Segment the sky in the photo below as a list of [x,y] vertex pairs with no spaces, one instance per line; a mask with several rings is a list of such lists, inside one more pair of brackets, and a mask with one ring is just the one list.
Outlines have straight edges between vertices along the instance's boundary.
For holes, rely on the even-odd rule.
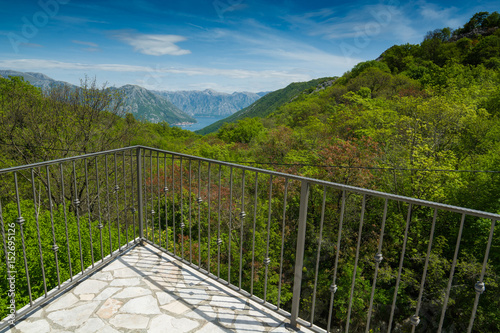
[[134,84],[155,90],[213,90],[231,93],[237,91],[260,92],[280,89],[293,82],[304,81],[322,77],[340,76],[359,62],[376,59],[385,50],[395,44],[420,43],[427,31],[445,27],[458,28],[468,21],[473,14],[480,11],[500,11],[498,1],[427,0],[407,1],[398,0],[358,1],[230,0],[90,0],[23,0],[11,1],[3,0],[0,9],[0,69],[45,73],[54,79],[76,84],[86,77],[95,78],[99,84],[119,87],[126,84]]

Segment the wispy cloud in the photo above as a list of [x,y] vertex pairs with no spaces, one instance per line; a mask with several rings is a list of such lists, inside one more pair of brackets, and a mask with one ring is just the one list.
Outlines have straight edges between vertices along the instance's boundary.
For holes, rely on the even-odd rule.
[[137,72],[163,74],[178,74],[192,76],[220,76],[235,79],[262,78],[284,78],[292,80],[308,78],[303,74],[295,73],[287,71],[271,70],[266,70],[256,71],[236,69],[226,69],[199,67],[187,68],[158,67],[154,68],[153,67],[117,64],[97,64],[75,63],[38,59],[17,59],[15,60],[0,60],[0,67],[19,70],[39,70],[41,71],[49,69],[68,70],[94,71],[125,72]]
[[264,59],[275,66],[288,65],[293,64],[294,67],[298,67],[309,68],[310,72],[320,68],[331,68],[333,73],[340,74],[349,69],[352,65],[362,61],[362,59],[353,57],[346,57],[342,55],[331,53],[325,50],[332,49],[333,44],[326,46],[324,50],[297,39],[293,39],[272,28],[262,25],[257,22],[243,22],[242,25],[247,25],[247,30],[243,30],[238,32],[229,30],[217,29],[211,34],[215,35],[222,36],[227,40],[231,40],[233,45],[239,44],[244,45],[247,55],[254,56],[259,59]]
[[101,20],[96,20],[85,17],[67,16],[60,15],[56,15],[53,19],[72,26],[77,25],[83,25],[91,23],[105,24],[109,24],[109,22]]
[[72,40],[73,43],[87,46],[95,48],[98,48],[99,47],[96,43],[83,41],[76,40]]
[[22,43],[21,45],[32,48],[43,48],[44,46],[39,44],[33,43]]
[[181,42],[188,40],[185,37],[177,35],[149,34],[143,34],[128,32],[121,32],[114,34],[114,37],[134,47],[134,50],[147,55],[161,56],[164,55],[173,55],[177,56],[189,54],[191,53],[191,51],[180,47],[175,44]]
[[98,44],[91,42],[75,40],[72,40],[72,43],[82,45],[87,47],[81,49],[88,52],[97,52],[101,51]]
[[466,15],[460,15],[461,11],[456,7],[442,8],[436,4],[430,3],[422,0],[418,2],[418,11],[424,20],[435,22],[436,28],[441,27],[447,26],[453,28],[458,28],[459,25],[463,24],[467,17]]
[[374,5],[366,5],[356,6],[348,9],[346,13],[339,13],[334,8],[325,8],[321,10],[298,15],[290,15],[283,17],[292,27],[299,28],[307,35],[321,37],[328,40],[338,40],[348,38],[356,38],[362,35],[369,36],[382,36],[386,38],[389,36],[396,36],[402,40],[413,37],[417,34],[416,30],[410,25],[412,21],[408,16],[405,9],[407,5],[394,5],[399,3],[394,1],[393,4],[386,4],[382,3]]

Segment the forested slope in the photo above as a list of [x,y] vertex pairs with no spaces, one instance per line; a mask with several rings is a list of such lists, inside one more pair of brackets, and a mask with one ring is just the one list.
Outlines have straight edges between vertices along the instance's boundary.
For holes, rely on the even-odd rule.
[[304,82],[293,83],[282,89],[269,93],[265,95],[249,106],[239,111],[200,130],[195,132],[203,135],[217,131],[221,126],[227,123],[233,123],[245,118],[258,117],[265,117],[282,105],[291,101],[295,97],[302,93],[315,88],[322,84],[334,80],[331,78],[322,78]]

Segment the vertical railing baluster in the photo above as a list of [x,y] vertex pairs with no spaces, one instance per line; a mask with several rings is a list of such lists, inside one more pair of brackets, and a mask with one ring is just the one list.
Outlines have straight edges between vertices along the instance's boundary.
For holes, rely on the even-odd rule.
[[228,280],[227,280],[230,285],[231,282],[231,249],[232,227],[232,217],[233,211],[232,213],[233,189],[233,168],[231,165],[230,170],[230,190],[229,211],[229,215],[228,236]]
[[17,172],[14,172],[15,185],[16,199],[18,211],[18,217],[15,222],[19,225],[21,234],[21,238],[23,254],[25,270],[27,280],[30,305],[33,305],[32,298],[31,284],[30,279],[27,260],[26,251],[24,232],[24,225],[25,221],[21,213],[20,195],[19,192],[17,176]]
[[370,324],[373,306],[374,297],[377,279],[379,267],[383,259],[382,253],[383,241],[385,226],[387,215],[388,203],[388,199],[385,199],[383,216],[381,228],[380,237],[378,244],[378,249],[376,255],[374,256],[375,266],[375,270],[371,293],[370,302],[367,318],[367,323],[365,333],[370,333]]
[[92,268],[94,268],[94,262],[95,264],[94,257],[93,244],[92,231],[92,227],[91,222],[92,218],[91,213],[91,207],[89,190],[88,171],[88,162],[87,158],[84,159],[85,177],[86,196],[87,198],[87,215],[89,231],[90,248],[91,252]]
[[200,269],[202,264],[201,259],[201,204],[203,200],[202,201],[201,192],[201,160],[199,160],[198,163],[198,196],[197,200],[198,206],[198,268]]
[[165,211],[165,234],[166,232],[165,241],[166,245],[165,248],[168,252],[169,241],[168,243],[168,200],[167,195],[168,195],[167,178],[167,154],[164,154],[164,189],[165,205],[164,209]]
[[179,193],[180,197],[180,217],[181,221],[180,225],[181,231],[181,258],[184,259],[184,231],[185,223],[184,225],[183,206],[183,160],[181,155],[180,160],[180,189]]
[[[148,174],[147,165],[147,150],[143,149],[142,163],[143,169],[143,174],[142,172],[143,180],[143,189],[142,187],[143,195],[143,203],[144,211],[143,209],[144,217],[143,226],[145,230],[145,238],[146,240],[150,240],[149,233],[149,225],[148,214],[152,212],[149,210],[148,212],[148,189],[147,178]],[[151,174],[151,170],[149,170],[150,175]]]
[[148,225],[146,226],[147,230],[147,236],[154,244],[155,242],[155,233],[154,229],[155,221],[155,215],[156,213],[154,209],[154,188],[153,181],[154,177],[153,160],[153,151],[149,151],[150,157],[150,165],[149,180],[150,184],[149,191],[150,189],[151,207],[151,233],[152,237],[150,239],[149,234],[149,227]]
[[342,199],[340,216],[338,232],[336,247],[336,251],[334,269],[334,273],[332,283],[329,289],[331,294],[330,299],[330,303],[328,320],[327,329],[327,333],[331,332],[330,329],[333,310],[333,306],[335,298],[335,293],[337,292],[338,288],[336,284],[336,281],[338,269],[338,265],[340,253],[341,240],[343,225],[344,216],[345,210],[346,196],[346,192],[344,189],[342,192]]
[[105,164],[106,184],[106,205],[107,205],[106,209],[106,213],[107,219],[106,223],[108,227],[109,238],[110,248],[110,256],[113,256],[112,234],[111,229],[112,224],[111,221],[111,216],[110,211],[111,211],[109,195],[110,191],[109,190],[109,175],[108,160],[108,156],[106,153],[105,158]]
[[65,230],[66,240],[67,250],[69,269],[70,277],[70,281],[73,281],[72,263],[70,249],[70,241],[68,233],[68,226],[65,197],[64,176],[62,163],[59,164],[59,165],[61,181],[61,195],[63,208],[64,216]]
[[218,175],[219,173],[218,190],[218,212],[217,233],[217,258],[218,256],[217,265],[217,278],[220,278],[220,258],[222,241],[220,231],[220,227],[221,207],[221,166],[219,163],[219,170]]
[[428,266],[430,259],[431,251],[433,242],[435,226],[437,218],[437,214],[438,210],[435,207],[434,212],[433,220],[431,228],[429,241],[426,258],[423,272],[421,282],[417,305],[415,314],[411,317],[410,322],[412,325],[412,333],[414,333],[416,328],[420,321],[419,315],[422,299]]
[[454,274],[455,269],[460,246],[462,233],[466,216],[464,212],[462,215],[461,222],[457,239],[453,260],[452,266],[450,272],[449,278],[444,301],[438,329],[438,333],[441,333],[443,325],[448,302],[453,280]]
[[96,176],[96,186],[97,192],[98,212],[98,222],[99,220],[98,228],[100,232],[100,236],[101,256],[101,261],[105,260],[104,259],[103,239],[102,230],[104,227],[102,223],[101,205],[100,194],[100,187],[99,176],[98,163],[97,156],[95,160]]
[[272,211],[272,198],[273,182],[272,184],[273,177],[274,176],[270,175],[269,182],[269,195],[268,216],[267,233],[266,248],[266,256],[264,260],[265,270],[264,293],[264,297],[263,299],[265,303],[267,300],[267,291],[268,275],[269,265],[271,261],[269,255],[270,230]]
[[[134,243],[136,242],[136,237],[137,239],[136,232],[135,217],[135,213],[137,210],[135,206],[134,181],[133,159],[133,153],[131,149],[130,151],[130,162],[131,190],[131,203],[130,210],[132,214],[133,235]],[[137,160],[136,163],[137,165]]]
[[208,252],[207,259],[207,270],[209,274],[211,270],[210,267],[210,261],[211,253],[210,255],[211,231],[211,197],[210,193],[211,185],[211,164],[209,161],[208,166],[208,216],[207,220],[208,226],[207,232],[208,238],[208,249],[207,254]]
[[348,310],[346,325],[346,332],[349,332],[350,320],[353,299],[356,279],[358,262],[359,258],[359,254],[361,243],[362,231],[364,222],[364,218],[366,205],[366,193],[362,200],[362,208],[358,233],[357,246],[356,248],[355,261],[353,272],[350,294]]
[[[252,258],[251,267],[252,265],[251,274],[251,289],[250,293],[253,297],[254,283],[255,259],[255,246],[256,224],[257,215],[258,199],[258,174],[256,171],[255,176],[255,182],[254,189],[255,187],[254,200],[254,210],[253,225],[252,246]],[[243,242],[243,239],[240,241]]]
[[409,226],[411,222],[412,214],[412,204],[409,204],[408,211],[406,226],[404,236],[402,251],[400,257],[398,272],[393,299],[388,327],[388,333],[392,332],[392,325],[394,316],[394,312],[396,307],[397,295],[401,278],[402,271],[408,236]]
[[49,167],[47,164],[46,168],[47,178],[47,187],[49,203],[50,211],[51,222],[52,236],[53,243],[52,250],[54,251],[54,255],[56,267],[57,276],[58,282],[58,287],[61,288],[60,275],[58,257],[57,253],[59,248],[57,245],[55,232],[53,208],[52,197],[50,182],[50,174]]
[[172,155],[172,192],[171,190],[172,196],[172,215],[173,245],[173,249],[174,257],[176,254],[176,234],[175,215],[175,190],[174,171],[175,167],[174,162],[175,155]]
[[118,241],[118,249],[120,253],[122,251],[121,247],[122,247],[120,234],[121,234],[120,230],[119,213],[119,192],[120,188],[118,184],[118,171],[117,158],[117,154],[115,151],[114,156],[114,163],[115,183],[114,190],[115,194],[116,208],[116,221],[117,225]]
[[76,169],[75,162],[73,159],[72,165],[73,169],[74,191],[74,196],[73,203],[75,207],[78,235],[79,244],[80,258],[80,266],[82,274],[83,274],[84,270],[84,266],[82,248],[81,234],[80,223],[80,216],[79,207],[81,203],[78,197],[77,183],[76,176]]
[[483,281],[485,274],[490,250],[494,233],[495,226],[496,220],[492,220],[488,242],[486,248],[481,272],[480,276],[479,281],[477,281],[474,287],[476,294],[473,308],[468,328],[468,333],[472,332],[474,322],[478,304],[480,295],[485,291],[485,285]]
[[189,246],[190,252],[189,250],[190,256],[190,263],[192,266],[192,159],[189,159],[189,210],[189,219],[188,217],[189,225]]
[[137,166],[137,196],[138,214],[138,218],[139,236],[141,243],[144,239],[143,226],[143,199],[142,186],[143,188],[142,179],[142,149],[137,147],[137,156],[136,160]]
[[39,217],[38,210],[36,194],[36,191],[34,175],[34,170],[35,169],[31,168],[31,179],[33,194],[33,199],[35,215],[35,219],[36,223],[37,231],[38,249],[40,254],[40,260],[42,275],[43,282],[45,294],[45,297],[47,297],[47,288],[44,263],[42,247],[40,231]]
[[156,186],[157,190],[158,212],[158,244],[161,248],[161,199],[160,180],[160,166],[159,162],[160,158],[160,154],[161,153],[157,152],[157,182]]
[[244,219],[246,215],[245,210],[245,170],[243,170],[242,173],[242,195],[241,193],[242,198],[242,202],[240,216],[240,223],[241,221],[240,230],[240,253],[239,272],[239,288],[241,291],[242,283],[242,273],[243,251],[243,237],[244,223]]
[[314,284],[311,311],[311,316],[310,325],[313,326],[314,324],[315,310],[315,306],[317,291],[317,285],[319,270],[320,256],[321,252],[322,238],[323,229],[325,212],[326,200],[326,196],[327,190],[326,186],[323,186],[323,199],[322,204],[320,224],[320,228],[318,242],[317,254],[315,272],[315,280]]
[[127,200],[127,195],[126,174],[126,168],[125,155],[125,151],[123,151],[122,160],[122,165],[123,171],[122,169],[123,185],[123,192],[124,194],[123,199],[124,215],[125,225],[126,243],[127,248],[129,245],[129,224],[128,217]]
[[288,182],[290,181],[286,177],[285,182],[284,198],[283,205],[283,209],[282,232],[281,242],[280,265],[280,269],[278,287],[277,309],[280,309],[281,296],[281,292],[283,276],[283,265],[284,249],[285,237],[286,215],[287,200],[288,188]]
[[299,314],[300,304],[301,287],[302,277],[305,246],[306,231],[308,206],[309,190],[309,183],[303,179],[301,183],[300,206],[299,211],[298,230],[296,252],[295,254],[296,258],[295,263],[292,305],[290,323],[291,327],[297,327],[297,319]]

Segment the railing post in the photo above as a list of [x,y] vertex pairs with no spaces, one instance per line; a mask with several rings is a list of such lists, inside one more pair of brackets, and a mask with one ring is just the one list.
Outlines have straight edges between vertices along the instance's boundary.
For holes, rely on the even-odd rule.
[[137,184],[138,206],[138,215],[139,235],[139,239],[141,243],[144,239],[143,224],[143,209],[142,176],[142,149],[138,147],[137,152]]
[[290,323],[292,327],[297,327],[297,320],[299,312],[302,276],[303,268],[305,244],[307,214],[308,206],[309,184],[308,182],[303,180],[301,184],[300,207],[299,212],[299,221],[297,241],[295,267],[293,293],[291,316]]

